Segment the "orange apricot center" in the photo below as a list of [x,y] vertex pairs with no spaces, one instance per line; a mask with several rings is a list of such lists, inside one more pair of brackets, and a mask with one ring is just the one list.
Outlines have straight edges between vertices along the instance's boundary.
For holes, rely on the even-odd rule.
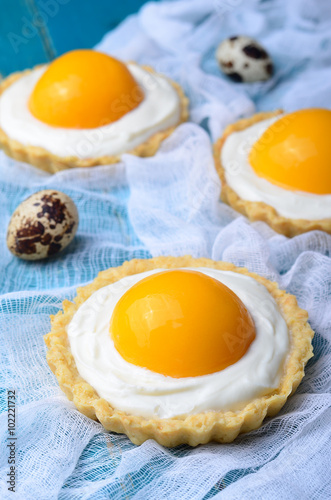
[[119,354],[128,362],[161,374],[177,378],[192,377],[209,374],[219,371],[237,362],[246,352],[256,335],[254,323],[248,311],[236,294],[219,281],[200,272],[188,270],[171,270],[153,274],[134,285],[123,295],[114,308],[110,323],[110,335]]
[[46,124],[56,127],[86,129],[104,126],[117,120],[137,107],[143,101],[144,93],[125,64],[114,58],[102,53],[92,50],[76,50],[65,54],[51,63],[36,84],[28,103],[29,109],[33,116]]

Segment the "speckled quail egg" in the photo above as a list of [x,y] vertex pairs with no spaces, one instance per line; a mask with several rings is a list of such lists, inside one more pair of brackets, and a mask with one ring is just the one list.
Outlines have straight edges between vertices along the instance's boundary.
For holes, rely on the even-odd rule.
[[65,248],[72,240],[77,230],[79,221],[77,209],[72,199],[64,193],[56,190],[43,190],[33,194],[25,200],[18,206],[13,214],[8,227],[7,238],[7,245],[10,251],[15,255],[26,260],[36,260],[46,258],[59,252]]
[[233,36],[222,41],[216,51],[216,58],[223,72],[235,82],[252,82],[269,80],[273,73],[273,64],[269,55],[263,47],[255,40],[246,36]]

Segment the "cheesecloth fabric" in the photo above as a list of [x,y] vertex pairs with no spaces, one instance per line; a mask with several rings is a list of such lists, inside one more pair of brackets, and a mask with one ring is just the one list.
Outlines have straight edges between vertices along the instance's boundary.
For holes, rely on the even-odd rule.
[[[219,202],[220,185],[213,166],[210,138],[215,139],[226,124],[257,109],[284,108],[291,111],[305,106],[331,106],[331,6],[328,0],[260,1],[224,0],[147,3],[138,15],[130,17],[104,39],[98,48],[122,58],[149,64],[180,82],[191,99],[192,123],[182,125],[165,143],[155,158],[140,159],[125,155],[122,164],[48,175],[30,166],[17,163],[0,154],[1,252],[0,270],[1,336],[0,493],[1,499],[127,499],[184,500],[216,498],[233,499],[265,499],[330,498],[330,432],[331,236],[316,231],[291,239],[276,234],[263,223],[250,224],[228,207]],[[311,324],[316,333],[314,340],[314,358],[308,363],[305,379],[277,417],[267,420],[262,428],[227,445],[209,444],[192,449],[184,445],[168,451],[151,440],[136,448],[125,436],[104,432],[101,426],[80,414],[61,392],[46,363],[43,336],[49,329],[49,315],[58,311],[64,298],[72,298],[78,285],[88,282],[101,270],[132,258],[189,254],[229,261],[277,281],[281,287],[297,296],[300,306],[308,310]],[[60,255],[44,262],[24,262],[12,257],[6,249],[5,235],[10,216],[18,204],[31,193],[44,188],[61,189],[74,199],[80,213],[80,226],[74,242]],[[215,47],[225,36],[244,33],[258,37],[270,52],[276,64],[275,76],[268,83],[249,85],[230,83],[220,75],[214,57]],[[17,397],[16,430],[16,495],[8,490],[9,455],[7,421],[7,390],[15,390]]]

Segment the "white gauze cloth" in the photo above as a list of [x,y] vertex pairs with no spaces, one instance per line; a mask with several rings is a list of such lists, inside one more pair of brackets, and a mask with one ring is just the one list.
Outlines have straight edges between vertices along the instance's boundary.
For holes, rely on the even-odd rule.
[[[330,425],[331,237],[321,232],[313,232],[290,239],[276,234],[263,223],[251,224],[219,201],[220,185],[213,166],[209,136],[199,125],[209,130],[213,140],[218,137],[226,124],[257,109],[272,109],[283,106],[287,110],[331,104],[331,10],[329,1],[295,0],[244,1],[240,0],[181,0],[146,4],[138,15],[129,18],[103,40],[99,48],[121,58],[149,64],[180,82],[191,99],[192,124],[184,124],[167,140],[154,158],[140,159],[126,154],[121,165],[63,172],[52,176],[13,161],[0,154],[1,253],[0,308],[1,409],[0,422],[0,499],[120,500],[125,499],[153,500],[264,499],[330,498]],[[64,298],[73,298],[77,285],[88,282],[102,269],[120,264],[127,259],[169,254],[203,256],[229,261],[277,281],[281,287],[297,296],[300,306],[308,310],[311,324],[316,333],[314,340],[314,358],[308,363],[305,379],[276,418],[267,420],[261,428],[227,445],[209,444],[193,449],[184,445],[168,451],[151,440],[136,448],[125,436],[104,432],[101,426],[80,414],[62,393],[45,360],[46,351],[42,336],[49,331],[49,315],[58,311]],[[27,263],[12,257],[6,249],[5,236],[10,215],[21,200],[42,188],[62,189],[74,199],[80,213],[80,226],[73,244],[60,255],[44,262]],[[247,34],[257,37],[266,47],[275,61],[276,71],[272,81],[250,85],[231,83],[219,73],[214,56],[215,47],[225,36]],[[8,470],[7,389],[15,389],[18,393],[16,426],[18,471],[16,495],[7,491]]]

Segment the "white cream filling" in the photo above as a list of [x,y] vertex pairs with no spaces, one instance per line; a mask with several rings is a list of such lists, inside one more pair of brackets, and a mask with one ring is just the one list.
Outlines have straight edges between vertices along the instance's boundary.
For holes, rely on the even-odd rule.
[[143,101],[134,109],[115,122],[108,125],[92,129],[73,129],[52,127],[36,119],[30,112],[28,108],[28,100],[38,80],[46,69],[46,67],[36,69],[21,78],[7,88],[0,98],[0,126],[10,138],[14,139],[25,145],[41,147],[60,157],[73,156],[81,158],[93,158],[108,155],[117,155],[131,150],[146,140],[154,134],[178,123],[180,118],[180,100],[176,91],[166,78],[149,72],[134,64],[128,64],[128,68],[138,83],[143,89],[145,96]]
[[254,171],[249,162],[249,153],[253,144],[259,139],[266,129],[275,121],[280,117],[276,117],[259,122],[244,130],[232,133],[226,140],[221,151],[221,162],[225,171],[226,182],[237,194],[241,198],[248,201],[263,202],[273,207],[282,216],[295,219],[318,220],[329,218],[331,217],[331,195],[321,195],[284,189],[276,185],[257,175]]
[[134,415],[165,418],[189,415],[210,410],[236,410],[249,400],[267,393],[278,386],[283,369],[284,361],[289,349],[289,337],[286,323],[280,312],[277,304],[265,287],[252,278],[237,273],[203,268],[192,268],[216,279],[228,286],[243,302],[253,318],[256,328],[256,337],[247,352],[238,362],[219,372],[203,376],[184,378],[176,378],[168,377],[134,365],[124,360],[117,351],[109,334],[110,319],[115,306],[122,295],[133,285],[147,276],[159,272],[160,269],[130,276],[99,290],[80,306],[67,328],[71,349],[80,375],[105,399],[115,408]]

